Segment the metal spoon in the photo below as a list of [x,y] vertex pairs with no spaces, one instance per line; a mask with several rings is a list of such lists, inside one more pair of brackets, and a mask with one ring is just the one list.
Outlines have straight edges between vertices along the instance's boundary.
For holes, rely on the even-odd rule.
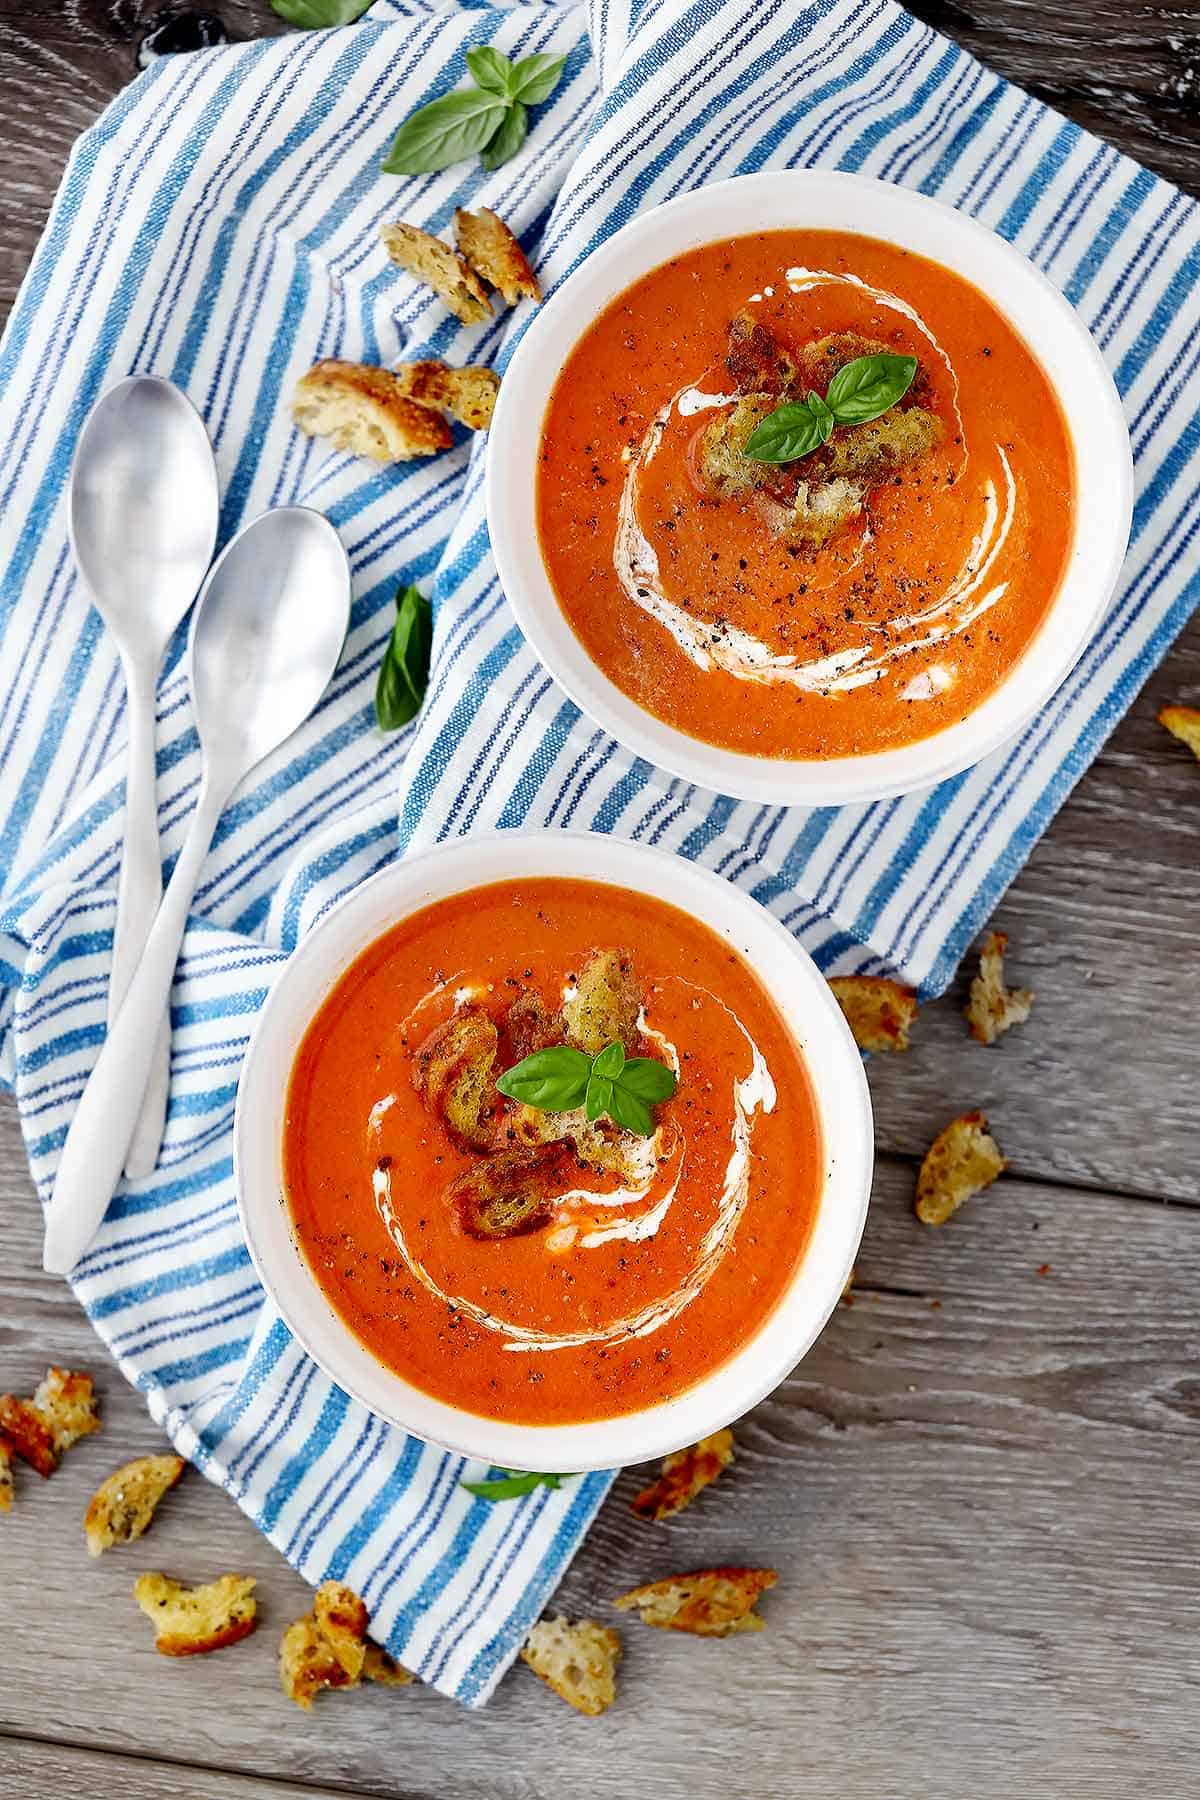
[[[212,559],[218,530],[219,486],[212,449],[201,419],[182,392],[166,381],[142,374],[123,381],[103,396],[84,423],[71,471],[68,527],[76,561],[89,595],[119,650],[126,685],[128,734],[123,853],[119,882],[108,998],[108,1025],[114,1021],[147,938],[162,892],[155,763],[156,689],[161,662],[170,639],[195,596]],[[162,1136],[169,1081],[170,1031],[165,1012],[154,1041],[154,1056],[141,1113],[128,1153],[126,1172],[134,1179],[149,1173],[155,1165]]]
[[44,1268],[65,1275],[89,1247],[109,1204],[131,1138],[152,1060],[155,1028],[167,1004],[193,893],[220,814],[239,783],[309,716],[333,674],[349,622],[350,582],[346,556],[336,532],[320,514],[294,506],[262,514],[234,539],[215,564],[195,610],[189,649],[192,689],[203,760],[202,786],[189,831],[123,1005],[105,1041],[68,1133],[46,1219]]

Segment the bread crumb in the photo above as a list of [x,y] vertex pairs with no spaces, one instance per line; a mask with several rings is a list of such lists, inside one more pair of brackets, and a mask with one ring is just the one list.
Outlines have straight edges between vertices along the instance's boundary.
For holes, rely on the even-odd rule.
[[311,1710],[316,1695],[323,1690],[356,1688],[363,1679],[387,1686],[410,1685],[414,1676],[378,1645],[365,1640],[369,1617],[364,1602],[347,1584],[328,1580],[317,1589],[311,1612],[286,1627],[280,1641],[279,1682],[285,1695],[304,1710]]
[[631,1508],[637,1516],[656,1523],[679,1513],[734,1460],[733,1433],[726,1428],[701,1440],[696,1444],[667,1456],[663,1461],[659,1478],[634,1498]]
[[1007,934],[990,930],[981,945],[979,971],[973,979],[965,1015],[969,1023],[971,1035],[979,1042],[989,1045],[1010,1028],[1028,1019],[1036,995],[1029,989],[1010,990],[1005,984],[1003,964],[1008,942]]
[[1183,743],[1200,759],[1200,710],[1180,705],[1169,705],[1159,711],[1158,720],[1169,732]]
[[520,1653],[521,1659],[557,1694],[586,1716],[600,1716],[615,1700],[615,1670],[622,1651],[617,1633],[586,1619],[573,1624],[561,1616],[536,1623]]
[[407,398],[397,377],[389,370],[328,358],[309,370],[297,384],[292,413],[297,427],[307,435],[326,439],[340,451],[382,464],[395,464],[434,454],[449,447],[454,439],[442,414]]
[[643,1624],[703,1636],[720,1637],[763,1629],[765,1621],[753,1610],[761,1593],[773,1587],[778,1579],[776,1570],[767,1568],[718,1567],[670,1577],[638,1587],[619,1597],[614,1604],[619,1611],[637,1609]]
[[8,1394],[0,1396],[0,1434],[8,1441],[11,1449],[45,1478],[55,1471],[61,1456],[81,1438],[100,1429],[92,1377],[51,1366],[29,1402]]
[[443,362],[429,360],[396,364],[391,372],[397,383],[398,391],[418,405],[447,412],[459,422],[474,432],[486,431],[490,426],[500,379],[489,367],[477,365],[453,368]]
[[540,303],[540,288],[521,246],[509,227],[492,210],[481,206],[474,212],[458,209],[453,217],[456,243],[476,274],[500,293],[508,306],[516,306],[523,296]]
[[185,1459],[177,1455],[153,1455],[131,1461],[121,1466],[103,1482],[90,1501],[85,1514],[84,1527],[89,1553],[94,1558],[115,1545],[139,1538],[149,1526],[159,1503],[167,1492],[179,1482],[186,1467]]
[[477,274],[464,257],[439,238],[404,221],[381,227],[382,240],[391,260],[408,271],[415,279],[433,289],[452,313],[468,326],[491,318],[491,304]]
[[190,1589],[158,1572],[147,1572],[139,1577],[133,1590],[138,1606],[156,1626],[155,1648],[163,1655],[178,1657],[210,1653],[242,1640],[254,1631],[257,1621],[257,1605],[253,1595],[256,1579],[230,1572],[207,1584]]
[[14,1496],[14,1486],[12,1468],[12,1448],[6,1439],[0,1437],[0,1512],[6,1513],[11,1510]]
[[905,1051],[910,1047],[909,1030],[917,1016],[918,1006],[914,990],[899,983],[882,977],[834,977],[828,982],[846,1017],[859,1048],[871,1052]]

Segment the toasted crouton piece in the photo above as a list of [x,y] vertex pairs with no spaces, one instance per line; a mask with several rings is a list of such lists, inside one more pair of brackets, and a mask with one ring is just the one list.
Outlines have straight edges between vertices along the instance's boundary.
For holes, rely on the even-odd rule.
[[729,1429],[723,1429],[694,1445],[665,1457],[659,1479],[633,1499],[632,1509],[639,1517],[651,1521],[661,1521],[681,1511],[734,1460],[733,1435]]
[[491,304],[477,274],[464,257],[439,238],[407,223],[399,222],[382,226],[381,234],[389,257],[420,281],[434,290],[452,313],[468,326],[491,318]]
[[504,1012],[501,1021],[514,1064],[537,1051],[563,1043],[565,1034],[565,1026],[560,1012],[549,1010],[537,991],[528,991],[521,994]]
[[831,979],[829,984],[849,1024],[859,1048],[872,1052],[904,1051],[910,1047],[908,1032],[917,1015],[917,1002],[914,990],[889,979],[878,977],[853,976]]
[[1180,705],[1169,705],[1159,711],[1158,720],[1170,733],[1186,745],[1200,760],[1200,710]]
[[992,1184],[1006,1167],[1006,1161],[988,1130],[988,1121],[981,1111],[976,1110],[954,1119],[934,1140],[922,1163],[918,1178],[915,1208],[918,1217],[925,1225],[943,1225],[963,1203]]
[[390,371],[329,358],[317,364],[297,384],[293,407],[294,422],[306,435],[328,439],[339,450],[383,464],[398,463],[437,453],[453,443],[451,431],[440,414],[406,397],[401,385]]
[[486,431],[490,425],[500,379],[491,369],[481,366],[453,368],[442,362],[432,360],[397,364],[392,371],[401,393],[421,406],[446,411],[472,431]]
[[280,1684],[285,1695],[304,1710],[310,1710],[316,1694],[322,1690],[358,1686],[358,1678],[348,1673],[311,1613],[291,1623],[283,1632],[280,1649]]
[[437,1028],[417,1049],[414,1081],[428,1108],[444,1122],[451,1139],[462,1148],[486,1150],[492,1142],[494,1093],[492,1077],[498,1048],[497,1026],[481,1007],[467,1004]]
[[942,438],[944,427],[938,415],[923,407],[893,407],[878,419],[838,430],[816,455],[821,474],[829,484],[842,479],[864,490],[876,486],[905,467],[922,459]]
[[365,1647],[365,1655],[362,1673],[364,1679],[384,1686],[404,1686],[412,1683],[414,1679],[412,1672],[399,1663],[377,1644],[369,1641]]
[[257,1604],[253,1596],[255,1578],[229,1573],[208,1584],[190,1589],[158,1572],[147,1572],[139,1577],[133,1589],[138,1606],[155,1625],[155,1647],[161,1654],[176,1657],[205,1654],[227,1647],[253,1633],[257,1622]]
[[973,978],[966,1013],[972,1036],[982,1043],[989,1045],[1010,1028],[1028,1019],[1035,996],[1031,989],[1010,990],[1005,984],[1003,964],[1008,942],[1007,934],[993,931],[987,934],[981,947],[979,973]]
[[539,285],[519,242],[508,226],[491,210],[482,206],[475,212],[458,209],[454,216],[455,239],[459,249],[477,275],[500,292],[507,306],[515,306],[524,295],[539,303],[541,298]]
[[469,1236],[480,1239],[502,1239],[526,1234],[544,1226],[551,1216],[554,1202],[566,1189],[569,1173],[577,1161],[572,1144],[557,1140],[534,1148],[521,1147],[494,1153],[460,1175],[451,1184],[446,1197],[457,1212],[460,1225]]
[[586,1619],[573,1624],[562,1616],[541,1621],[534,1626],[520,1653],[521,1659],[562,1698],[586,1716],[600,1716],[615,1700],[615,1670],[622,1651],[618,1633]]
[[619,1611],[636,1608],[643,1623],[659,1628],[687,1632],[694,1635],[719,1637],[763,1629],[764,1621],[753,1609],[760,1594],[777,1583],[777,1571],[770,1569],[722,1567],[666,1578],[629,1591],[614,1602]]
[[14,1494],[14,1486],[12,1470],[12,1450],[7,1440],[0,1437],[0,1512],[7,1512],[11,1510]]
[[318,1588],[314,1599],[313,1614],[316,1625],[343,1669],[356,1681],[362,1675],[366,1653],[365,1637],[368,1623],[367,1609],[360,1597],[347,1585],[334,1581],[327,1581]]
[[184,1458],[176,1455],[152,1455],[130,1461],[118,1469],[105,1480],[89,1502],[84,1519],[84,1527],[89,1553],[94,1558],[115,1545],[139,1538],[150,1525],[158,1505],[166,1493],[179,1482],[187,1465]]
[[700,469],[706,483],[719,496],[729,498],[748,493],[768,480],[768,466],[747,458],[743,448],[753,432],[778,404],[777,396],[757,391],[744,394],[733,407],[719,412],[703,432],[700,448]]
[[762,394],[770,400],[769,411],[795,379],[796,369],[791,358],[771,332],[747,309],[742,309],[730,321],[726,366],[739,391],[744,394]]
[[88,1375],[51,1367],[29,1402],[10,1395],[0,1396],[0,1432],[19,1456],[45,1478],[53,1473],[61,1456],[82,1437],[100,1429],[100,1421],[96,1411],[93,1382]]
[[632,956],[624,950],[597,951],[581,971],[573,991],[564,1001],[563,1013],[568,1043],[589,1055],[597,1054],[610,1043],[619,1040],[629,1054],[637,1042],[641,996],[635,977]]

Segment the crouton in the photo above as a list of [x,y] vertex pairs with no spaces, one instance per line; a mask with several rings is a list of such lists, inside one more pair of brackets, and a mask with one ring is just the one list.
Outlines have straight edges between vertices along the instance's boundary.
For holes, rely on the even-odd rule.
[[875,486],[926,456],[942,438],[944,427],[938,415],[921,407],[894,407],[879,418],[863,424],[838,429],[811,460],[826,483],[843,480],[865,489]]
[[452,368],[439,360],[397,364],[392,371],[399,392],[422,407],[444,410],[473,432],[486,431],[490,425],[500,379],[491,369],[481,366]]
[[967,1200],[990,1186],[1004,1170],[1006,1162],[993,1138],[989,1135],[987,1118],[977,1109],[954,1119],[934,1140],[922,1163],[918,1178],[915,1207],[918,1218],[927,1225],[940,1226]]
[[381,227],[384,245],[391,260],[407,270],[417,280],[433,289],[452,313],[463,323],[469,325],[480,323],[491,317],[491,304],[478,276],[463,256],[440,239],[408,223],[399,222]]
[[536,1623],[520,1653],[521,1659],[558,1695],[586,1716],[595,1717],[606,1711],[615,1698],[615,1670],[622,1651],[618,1633],[586,1619],[572,1625],[562,1615]]
[[665,1457],[658,1480],[634,1498],[631,1509],[641,1518],[656,1522],[670,1517],[681,1511],[734,1460],[733,1435],[729,1429],[723,1429],[694,1445]]
[[641,1586],[619,1597],[614,1604],[621,1612],[636,1608],[643,1623],[659,1628],[686,1632],[701,1636],[723,1637],[746,1631],[762,1630],[765,1621],[753,1610],[759,1595],[776,1584],[777,1572],[772,1569],[721,1567],[667,1578]]
[[1169,732],[1183,743],[1200,759],[1200,710],[1180,705],[1169,705],[1159,711],[1158,720]]
[[322,1690],[358,1686],[358,1678],[348,1673],[311,1613],[287,1626],[282,1635],[280,1649],[280,1682],[283,1693],[304,1710],[310,1710],[317,1693]]
[[917,1002],[914,990],[894,981],[880,977],[853,976],[831,979],[829,984],[849,1024],[857,1046],[871,1052],[905,1051],[910,1047],[908,1032],[917,1015]]
[[406,397],[402,386],[390,371],[328,358],[314,366],[297,384],[293,406],[294,422],[306,435],[328,439],[338,450],[383,464],[398,463],[434,454],[449,447],[454,439],[442,415]]
[[555,1200],[565,1191],[570,1171],[578,1164],[574,1150],[569,1142],[557,1141],[534,1148],[519,1148],[495,1152],[452,1181],[446,1197],[457,1212],[461,1229],[476,1239],[502,1239],[526,1234],[543,1227],[550,1218]]
[[501,1025],[507,1039],[513,1065],[535,1052],[563,1043],[565,1035],[565,1025],[560,1013],[547,1008],[540,994],[535,991],[527,991],[514,1000],[501,1017]]
[[99,1430],[92,1378],[51,1366],[29,1402],[10,1395],[0,1396],[0,1432],[19,1456],[45,1478],[53,1473],[61,1456],[82,1437]]
[[341,1666],[352,1679],[358,1680],[363,1672],[366,1650],[364,1641],[368,1623],[368,1614],[364,1603],[349,1586],[335,1581],[326,1581],[316,1591],[313,1608],[313,1617],[318,1629]]
[[403,1686],[411,1684],[414,1679],[412,1672],[400,1664],[379,1646],[369,1641],[365,1647],[365,1655],[362,1673],[364,1679],[384,1686]]
[[462,1148],[484,1150],[490,1146],[494,1132],[493,1108],[495,1101],[493,1073],[499,1043],[496,1025],[480,1006],[466,1005],[435,1029],[417,1049],[414,1083],[430,1111],[442,1120],[452,1141]]
[[778,405],[777,397],[761,392],[745,394],[732,408],[721,411],[706,428],[701,439],[699,459],[700,472],[707,485],[720,497],[731,498],[748,493],[767,482],[770,466],[748,459],[744,454],[744,447],[753,432]]
[[12,1470],[12,1449],[7,1440],[0,1437],[0,1512],[8,1513],[11,1509],[14,1495],[14,1486]]
[[206,1585],[189,1588],[155,1571],[139,1576],[133,1592],[139,1607],[156,1626],[155,1648],[163,1655],[178,1657],[210,1653],[237,1642],[255,1631],[258,1610],[253,1595],[255,1578],[229,1573]]
[[734,315],[729,327],[726,366],[740,393],[763,395],[774,405],[795,380],[796,370],[793,360],[774,336],[747,308]]
[[475,273],[501,294],[507,306],[515,306],[523,296],[540,303],[541,297],[539,285],[519,242],[508,226],[492,210],[481,206],[475,213],[459,208],[454,215],[455,242]]
[[95,1558],[115,1545],[139,1538],[149,1526],[164,1495],[180,1481],[186,1467],[185,1458],[165,1454],[148,1456],[128,1462],[108,1477],[94,1494],[85,1512],[84,1527],[89,1554]]
[[1011,990],[1005,985],[1003,963],[1008,942],[1007,933],[988,932],[981,947],[979,972],[972,980],[968,1004],[965,1010],[971,1034],[979,1042],[989,1045],[1010,1028],[1028,1019],[1035,996],[1030,989]]
[[638,1024],[641,1000],[630,953],[620,950],[607,950],[594,953],[580,972],[573,990],[563,1003],[563,1015],[568,1043],[589,1055],[596,1055],[611,1042],[620,1041],[628,1054],[633,1051],[639,1037]]

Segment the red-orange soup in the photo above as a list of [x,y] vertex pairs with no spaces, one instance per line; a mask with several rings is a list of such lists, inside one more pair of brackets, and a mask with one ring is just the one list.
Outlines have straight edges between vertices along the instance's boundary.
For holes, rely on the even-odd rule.
[[[537,490],[538,527],[545,566],[564,614],[600,670],[655,717],[710,744],[775,758],[808,759],[868,753],[911,743],[963,719],[1006,677],[1043,620],[1062,578],[1072,530],[1075,469],[1067,430],[1051,383],[1029,350],[983,293],[945,268],[890,244],[849,233],[792,230],[737,238],[684,253],[631,285],[583,334],[562,367],[543,424]],[[745,424],[778,405],[825,393],[827,378],[856,356],[881,352],[918,359],[913,389],[877,422],[835,432],[815,453],[766,471],[744,456]]]
[[[708,928],[662,902],[583,880],[543,879],[493,885],[432,905],[377,940],[340,979],[312,1021],[297,1054],[288,1091],[283,1148],[286,1192],[297,1241],[331,1306],[380,1361],[426,1392],[457,1407],[512,1423],[577,1423],[641,1409],[685,1391],[736,1353],[769,1315],[794,1275],[811,1231],[823,1176],[819,1121],[803,1061],[775,1006],[748,965]],[[599,1127],[637,1165],[627,1180],[573,1159],[538,1230],[484,1241],[466,1231],[449,1190],[481,1167],[482,1151],[456,1146],[418,1083],[419,1051],[467,1009],[499,1026],[495,1076],[519,1059],[507,1009],[517,997],[536,995],[554,1016],[598,951],[618,946],[637,979],[637,1053],[679,1063],[677,1091],[654,1109],[655,1137],[645,1140]],[[514,1104],[490,1091],[487,1128],[501,1148],[513,1141]]]

